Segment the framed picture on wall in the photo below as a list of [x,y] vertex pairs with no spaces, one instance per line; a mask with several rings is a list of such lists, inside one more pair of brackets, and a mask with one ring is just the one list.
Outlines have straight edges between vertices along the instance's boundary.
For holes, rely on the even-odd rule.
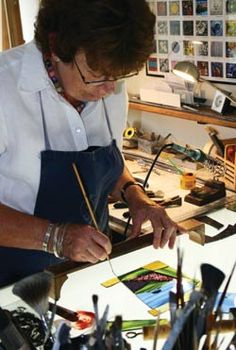
[[212,81],[224,83],[236,83],[236,0],[146,0],[156,17],[155,30],[155,36],[153,48],[153,52],[147,61],[146,68],[147,75],[163,77],[165,73],[170,72],[178,61],[191,61],[198,67],[201,77]]

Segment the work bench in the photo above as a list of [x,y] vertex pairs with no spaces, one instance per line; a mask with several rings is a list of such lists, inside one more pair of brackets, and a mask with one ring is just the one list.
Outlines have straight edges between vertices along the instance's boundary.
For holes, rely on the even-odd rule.
[[[94,265],[69,262],[48,270],[54,273],[55,277],[63,280],[58,304],[75,311],[80,310],[93,311],[92,295],[97,293],[99,313],[102,314],[107,304],[109,304],[109,320],[114,320],[115,315],[121,315],[124,320],[147,319],[154,318],[148,313],[149,308],[142,302],[123,284],[119,283],[109,288],[102,287],[101,283],[115,277],[107,260]],[[183,272],[193,278],[201,279],[200,272],[200,265],[205,262],[216,266],[228,276],[232,269],[235,259],[235,234],[225,239],[203,245],[197,244],[189,239],[187,233],[178,237],[178,243],[173,250],[167,248],[155,250],[151,244],[152,234],[147,234],[135,240],[121,243],[114,247],[113,252],[110,257],[113,270],[118,276],[157,260],[161,261],[176,269],[177,264],[177,245],[184,251]],[[234,212],[225,208],[226,203],[235,200],[235,193],[230,193],[227,198],[210,205],[206,208],[198,207],[184,201],[181,207],[167,209],[168,213],[173,219],[178,221],[207,212],[207,216],[216,220],[225,226],[219,230],[208,225],[204,226],[206,235],[213,237],[229,225],[236,225],[236,216]],[[179,189],[179,175],[159,172],[159,174],[152,174],[148,186],[154,190],[163,190],[166,198],[177,194],[183,197],[188,191]],[[1,306],[11,308],[19,303],[18,298],[11,293],[12,286],[0,290],[0,298]],[[141,334],[133,339],[127,339],[132,346],[132,350],[138,350],[143,347],[148,350],[153,348],[153,340],[144,341]],[[123,221],[122,214],[124,210],[113,209],[111,203],[111,215]],[[229,287],[229,292],[236,292],[236,275],[234,275]],[[164,341],[159,339],[157,349],[161,349]],[[169,318],[168,312],[162,314],[160,318]],[[78,331],[73,330],[72,334],[77,335]],[[149,226],[145,225],[147,232]],[[140,172],[139,176],[145,175]]]
[[[92,294],[97,294],[99,298],[99,309],[100,315],[104,310],[106,305],[109,304],[109,319],[113,320],[115,315],[122,315],[124,320],[144,319],[148,319],[152,318],[148,312],[148,307],[143,303],[123,284],[119,283],[110,288],[104,288],[100,283],[114,277],[108,262],[104,262],[84,268],[69,274],[67,280],[62,287],[61,292],[61,297],[58,304],[73,310],[84,310],[93,311],[92,298]],[[222,270],[228,276],[232,268],[235,261],[235,235],[223,240],[201,246],[189,240],[186,234],[178,238],[180,245],[184,251],[183,272],[192,277],[200,278],[200,272],[199,268],[201,263],[210,263]],[[151,245],[128,253],[124,250],[123,254],[118,257],[111,260],[114,271],[118,275],[122,274],[144,265],[153,261],[158,260],[168,263],[171,267],[176,267],[177,259],[176,247],[172,250],[167,248],[155,250]],[[226,225],[231,224],[235,224],[235,213],[226,209],[219,209],[209,214],[209,216]],[[3,288],[0,292],[1,307],[8,305],[12,309],[12,304],[18,300],[11,292],[11,287]],[[142,346],[148,350],[152,348],[153,341],[149,340],[144,342],[141,334],[139,336],[129,341],[132,346],[132,350],[139,350]],[[229,292],[236,292],[236,276],[234,275],[229,288]],[[217,230],[207,225],[206,229],[207,235],[215,235]],[[164,341],[160,340],[158,343],[158,349],[160,349]],[[168,312],[160,316],[163,317],[168,317]],[[75,331],[71,334],[77,334]]]

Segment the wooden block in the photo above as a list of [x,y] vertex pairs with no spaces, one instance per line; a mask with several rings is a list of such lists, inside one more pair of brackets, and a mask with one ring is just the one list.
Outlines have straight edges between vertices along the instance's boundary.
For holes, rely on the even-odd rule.
[[193,241],[201,245],[204,245],[205,241],[205,224],[193,218],[187,220],[180,222],[179,221],[180,226],[181,226],[188,231],[189,238]]

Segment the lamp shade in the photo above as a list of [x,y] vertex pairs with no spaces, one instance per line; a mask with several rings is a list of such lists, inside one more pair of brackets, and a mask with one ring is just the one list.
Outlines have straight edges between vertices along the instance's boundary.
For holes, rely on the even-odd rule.
[[178,76],[184,79],[185,80],[193,83],[199,81],[199,77],[200,77],[198,69],[192,62],[188,61],[179,61],[175,66],[173,70],[173,73]]

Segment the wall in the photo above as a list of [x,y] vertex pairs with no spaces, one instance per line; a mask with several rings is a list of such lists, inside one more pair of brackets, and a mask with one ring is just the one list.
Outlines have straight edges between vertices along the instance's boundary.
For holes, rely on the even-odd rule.
[[25,42],[27,42],[33,39],[34,33],[34,26],[33,24],[35,20],[35,16],[36,16],[39,4],[39,0],[19,0],[21,14],[22,24],[23,35]]

